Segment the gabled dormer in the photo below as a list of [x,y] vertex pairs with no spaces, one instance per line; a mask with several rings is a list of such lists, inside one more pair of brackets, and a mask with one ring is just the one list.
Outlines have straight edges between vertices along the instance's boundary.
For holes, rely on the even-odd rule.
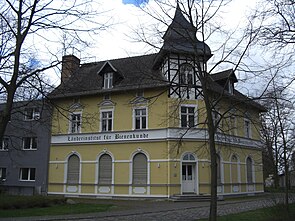
[[224,88],[224,90],[231,94],[234,94],[234,84],[238,82],[237,78],[233,70],[231,69],[229,69],[227,70],[213,74],[211,75],[212,79],[222,87]]
[[102,66],[97,73],[101,76],[103,80],[102,81],[102,88],[105,89],[112,89],[118,81],[122,79],[123,77],[111,63],[112,62],[106,61]]

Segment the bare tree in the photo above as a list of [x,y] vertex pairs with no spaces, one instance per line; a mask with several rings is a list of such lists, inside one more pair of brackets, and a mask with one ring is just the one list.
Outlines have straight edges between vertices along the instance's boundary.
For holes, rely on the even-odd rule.
[[267,114],[263,116],[265,125],[264,129],[266,130],[264,134],[273,134],[273,141],[268,143],[268,152],[270,157],[274,164],[274,168],[276,175],[280,172],[284,172],[285,177],[285,204],[288,210],[289,198],[289,170],[292,153],[294,146],[294,102],[292,96],[292,92],[290,95],[290,91],[283,83],[278,81],[277,78],[273,78],[272,82],[270,84],[270,92],[266,94],[267,99],[269,103],[268,106],[269,110]]
[[[48,81],[43,78],[41,73],[48,69],[56,66],[59,62],[56,56],[53,61],[46,64],[42,63],[39,53],[41,50],[32,44],[37,37],[45,43],[49,41],[54,43],[55,39],[52,38],[54,31],[59,32],[65,32],[77,41],[86,43],[81,37],[81,33],[96,34],[101,30],[105,29],[109,24],[109,20],[100,23],[92,17],[104,12],[97,12],[97,5],[92,1],[77,1],[31,0],[27,1],[23,0],[14,1],[6,0],[0,3],[0,23],[1,27],[0,36],[1,45],[0,50],[0,92],[1,102],[6,103],[4,108],[0,115],[0,141],[3,136],[7,125],[10,119],[13,106],[13,101],[23,99],[24,97],[19,98],[18,95],[32,95],[32,90],[36,92],[36,96],[44,95],[49,91],[44,89],[49,87]],[[55,52],[49,52],[47,56],[52,56]],[[47,47],[44,44],[43,48]]]

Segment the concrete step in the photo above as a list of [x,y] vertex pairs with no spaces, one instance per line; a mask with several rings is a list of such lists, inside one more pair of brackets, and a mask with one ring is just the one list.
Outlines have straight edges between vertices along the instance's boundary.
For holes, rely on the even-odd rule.
[[210,195],[205,195],[189,194],[176,194],[178,195],[173,195],[170,199],[174,202],[187,202],[191,201],[198,202],[210,201]]

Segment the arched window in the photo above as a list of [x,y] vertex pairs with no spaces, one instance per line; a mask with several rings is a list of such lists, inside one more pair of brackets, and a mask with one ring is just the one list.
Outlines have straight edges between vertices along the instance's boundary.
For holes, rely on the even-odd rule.
[[147,157],[142,153],[137,153],[133,158],[133,165],[132,172],[133,170],[132,178],[133,184],[147,184]]
[[238,183],[239,179],[238,180],[239,175],[238,166],[238,159],[236,155],[232,155],[231,160],[231,179],[232,183],[236,183],[234,184]]
[[216,156],[217,170],[217,185],[220,185],[222,183],[221,180],[221,160],[219,155]]
[[253,183],[253,167],[252,169],[253,162],[251,158],[249,157],[248,156],[246,160],[247,176],[247,183]]
[[195,161],[195,158],[193,154],[189,153],[185,154],[183,157],[183,161]]
[[70,184],[77,184],[79,183],[80,167],[80,160],[78,156],[74,154],[68,158],[67,179],[67,183]]
[[100,156],[99,161],[98,183],[101,184],[105,184],[110,185],[112,182],[112,160],[111,156],[107,154],[102,154],[104,155]]

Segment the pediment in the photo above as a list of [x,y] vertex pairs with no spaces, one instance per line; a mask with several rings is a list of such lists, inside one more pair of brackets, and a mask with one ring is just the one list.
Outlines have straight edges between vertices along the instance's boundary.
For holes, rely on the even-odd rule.
[[84,106],[80,103],[76,102],[78,103],[74,103],[70,105],[69,110],[79,110],[84,108]]
[[137,104],[147,104],[149,101],[149,99],[142,97],[138,97],[134,98],[134,99],[130,101],[130,104],[136,105]]
[[97,73],[97,74],[102,75],[106,73],[110,73],[110,72],[114,73],[118,72],[116,68],[112,65],[110,61],[106,61],[102,66]]
[[110,100],[104,100],[97,105],[101,107],[106,107],[107,105],[107,107],[111,106],[115,106],[117,104]]

